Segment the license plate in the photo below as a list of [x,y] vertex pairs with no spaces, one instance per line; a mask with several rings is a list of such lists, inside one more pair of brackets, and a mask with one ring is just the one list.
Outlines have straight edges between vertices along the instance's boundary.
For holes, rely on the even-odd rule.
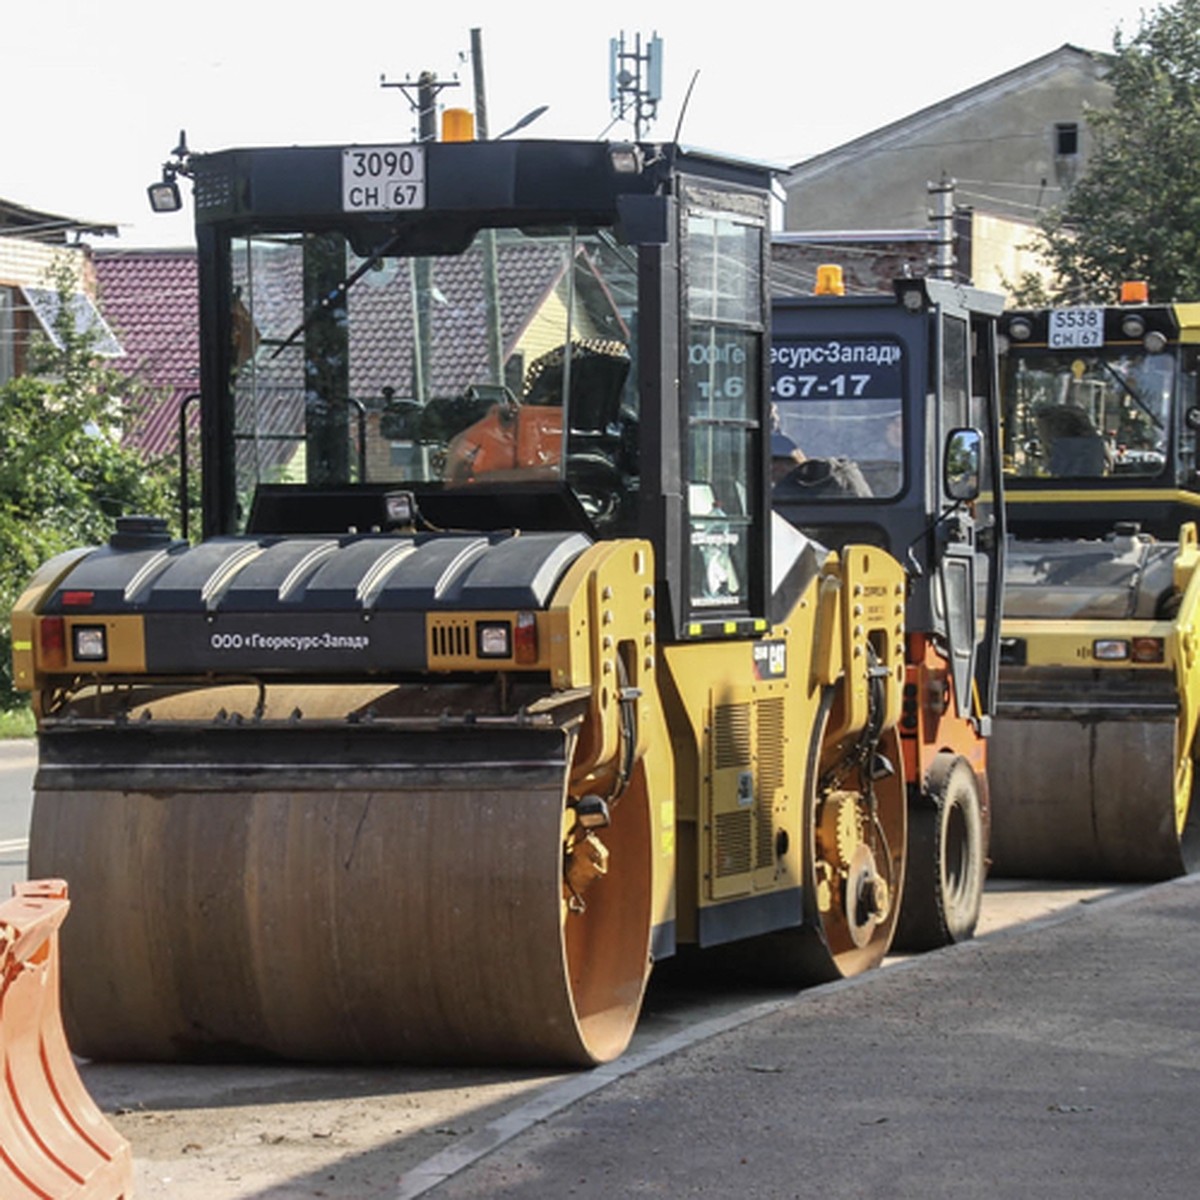
[[1050,348],[1082,348],[1103,346],[1104,337],[1103,309],[1098,307],[1080,307],[1053,310],[1049,313],[1048,334],[1048,344]]
[[342,170],[343,212],[374,212],[422,209],[425,205],[424,150],[420,145],[356,147],[344,149]]

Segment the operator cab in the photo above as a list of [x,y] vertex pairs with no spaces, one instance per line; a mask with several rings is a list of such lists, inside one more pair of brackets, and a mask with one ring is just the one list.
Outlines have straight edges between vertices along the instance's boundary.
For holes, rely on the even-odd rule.
[[852,542],[878,545],[919,573],[929,571],[941,554],[948,528],[965,516],[993,542],[996,523],[994,480],[999,466],[996,442],[989,432],[996,428],[995,325],[1002,305],[999,296],[933,279],[898,280],[891,295],[776,295],[773,304],[771,366],[771,418],[774,426],[773,499],[776,510],[825,544],[836,548]]
[[1194,519],[1200,507],[1195,431],[1200,422],[1196,396],[1197,343],[1200,339],[1200,304],[1160,305],[1132,302],[1119,305],[1009,311],[1001,319],[1001,379],[1004,428],[1004,468],[1009,506],[1009,527],[1020,537],[1102,537],[1131,522],[1153,536],[1174,538],[1182,521]]
[[891,294],[845,295],[836,276],[819,294],[777,294],[773,303],[771,364],[772,414],[775,436],[773,502],[777,512],[818,542],[839,549],[851,543],[881,546],[906,567],[909,577],[906,617],[908,631],[934,634],[951,650],[957,695],[968,696],[974,683],[989,713],[994,692],[1004,553],[1004,511],[999,492],[1000,471],[996,371],[996,325],[1003,298],[974,288],[934,279],[897,280]]
[[526,531],[647,537],[656,548],[660,618],[681,637],[754,636],[765,628],[771,588],[766,436],[766,265],[770,169],[668,145],[506,141],[366,147],[271,148],[191,155],[181,172],[194,177],[202,297],[203,511],[205,536],[428,534],[468,530],[495,537]]

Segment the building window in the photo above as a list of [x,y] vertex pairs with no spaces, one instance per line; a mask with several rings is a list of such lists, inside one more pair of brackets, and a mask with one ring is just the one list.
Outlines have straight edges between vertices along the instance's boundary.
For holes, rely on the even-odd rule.
[[1079,152],[1079,128],[1077,123],[1073,122],[1055,124],[1055,152],[1057,157],[1076,157]]
[[1055,169],[1056,181],[1059,187],[1069,189],[1075,184],[1079,169],[1080,132],[1078,122],[1064,122],[1054,125]]

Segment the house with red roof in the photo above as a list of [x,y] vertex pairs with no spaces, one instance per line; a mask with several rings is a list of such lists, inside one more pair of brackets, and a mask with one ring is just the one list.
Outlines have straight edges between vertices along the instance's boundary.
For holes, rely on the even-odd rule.
[[[125,353],[111,364],[128,377],[124,440],[153,458],[178,455],[181,412],[185,398],[199,390],[199,347],[196,252],[186,249],[95,250],[93,257],[99,303]],[[199,419],[194,405],[187,418],[192,425]]]
[[[129,377],[125,440],[150,456],[177,455],[183,401],[199,389],[197,262],[193,250],[103,250],[93,255],[100,304],[125,352],[113,365]],[[566,264],[559,253],[535,243],[501,238],[495,254],[502,297],[496,325],[504,376],[514,394],[521,395],[526,367],[557,344],[565,322],[567,277],[571,273],[575,288],[602,294],[601,302],[581,306],[572,321],[578,338],[628,337],[620,316],[621,298],[610,295],[602,266],[583,253],[574,264]],[[259,430],[271,440],[254,451],[272,458],[281,470],[303,443],[304,403],[303,339],[296,336],[305,323],[300,246],[271,245],[263,249],[280,269],[258,274],[259,284],[241,300],[245,311],[245,347],[237,354],[241,368],[252,362],[259,415]],[[356,340],[350,372],[351,399],[367,421],[376,422],[393,397],[412,397],[415,367],[411,282],[407,265],[391,259],[353,284],[346,301],[356,310]],[[454,346],[455,354],[441,357],[423,388],[427,398],[456,395],[487,373],[490,333],[478,245],[458,259],[441,262],[430,282],[431,322],[440,346]],[[399,378],[393,375],[396,346],[408,347],[408,365]],[[187,410],[188,428],[195,428],[199,409],[194,405]],[[358,261],[349,259],[346,273],[351,274]]]

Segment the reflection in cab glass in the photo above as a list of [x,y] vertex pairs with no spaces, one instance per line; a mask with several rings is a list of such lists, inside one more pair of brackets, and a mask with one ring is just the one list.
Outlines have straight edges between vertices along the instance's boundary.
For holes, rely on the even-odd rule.
[[753,450],[758,444],[759,417],[753,383],[761,369],[761,222],[695,211],[688,216],[685,285],[687,320],[683,390],[687,428],[685,460],[688,482],[686,496],[690,543],[689,600],[694,611],[745,611],[750,601],[753,506],[751,498],[757,480]]
[[234,246],[232,280],[238,305],[232,354],[236,416],[235,441],[242,512],[260,484],[423,484],[452,489],[556,479],[569,488],[597,529],[615,533],[631,523],[637,493],[637,407],[631,331],[637,318],[634,252],[600,235],[558,229],[549,232],[483,231],[465,251],[410,258],[357,252],[341,235],[269,234],[242,239]]

